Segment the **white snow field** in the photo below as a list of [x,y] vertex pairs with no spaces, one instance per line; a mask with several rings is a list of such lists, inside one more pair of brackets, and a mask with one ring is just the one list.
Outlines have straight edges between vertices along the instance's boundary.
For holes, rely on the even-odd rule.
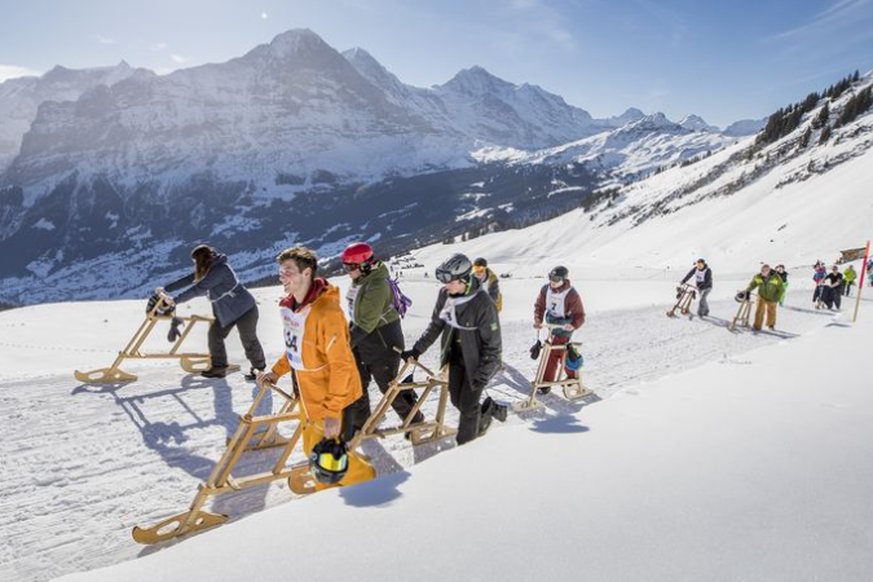
[[584,580],[588,581],[869,580],[873,559],[871,486],[873,477],[873,400],[858,357],[873,341],[873,309],[856,328],[830,318],[800,338],[773,343],[745,356],[716,359],[698,368],[629,387],[596,404],[515,423],[467,446],[362,485],[323,493],[223,526],[146,557],[104,569],[62,578],[66,581],[239,580],[335,580],[346,576],[359,580]]
[[[815,259],[834,260],[838,250],[862,245],[871,232],[873,155],[868,152],[827,172],[775,190],[766,177],[731,197],[713,198],[633,227],[623,223],[598,229],[579,211],[523,230],[498,233],[455,245],[435,245],[413,254],[425,267],[404,271],[403,287],[416,300],[404,324],[407,340],[415,339],[426,325],[437,291],[432,267],[457,250],[491,258],[497,272],[513,274],[502,282],[506,307],[502,315],[505,369],[488,388],[497,400],[518,401],[526,392],[535,367],[527,352],[536,335],[531,325],[533,301],[550,267],[564,262],[586,305],[589,320],[576,337],[584,343],[584,381],[596,394],[574,405],[553,394],[543,398],[545,408],[496,423],[485,438],[457,451],[451,441],[413,448],[400,436],[364,445],[382,476],[372,483],[297,500],[282,482],[217,498],[211,511],[229,514],[231,523],[159,548],[138,546],[129,536],[133,525],[148,525],[185,510],[250,402],[254,388],[237,373],[218,381],[187,375],[170,362],[129,363],[139,381],[120,387],[85,387],[73,379],[72,371],[108,366],[144,316],[145,301],[85,302],[32,306],[0,314],[0,580],[42,580],[108,566],[69,580],[131,580],[330,579],[353,576],[359,579],[740,580],[868,580],[873,560],[873,401],[866,362],[873,330],[873,305],[865,301],[859,325],[848,325],[848,302],[838,315],[811,309],[810,265]],[[732,297],[763,261],[788,265],[792,287],[774,333],[730,332],[725,328],[737,309]],[[676,283],[699,254],[707,257],[716,275],[711,319],[666,318]],[[271,361],[282,352],[280,321],[275,309],[279,288],[256,289],[261,311],[260,336]],[[638,196],[657,195],[658,184],[709,163],[718,153],[701,163],[659,174]],[[262,471],[277,454],[267,450],[246,460],[244,470]],[[181,313],[207,313],[205,300],[182,306]],[[238,340],[230,334],[231,360],[244,364]],[[190,346],[205,350],[205,329],[190,338]],[[160,330],[151,345],[167,345]],[[424,359],[433,365],[435,348]]]

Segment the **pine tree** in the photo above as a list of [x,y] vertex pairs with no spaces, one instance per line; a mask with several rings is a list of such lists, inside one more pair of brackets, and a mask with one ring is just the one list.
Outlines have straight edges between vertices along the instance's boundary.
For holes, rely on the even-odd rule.
[[859,70],[856,69],[856,70],[852,78],[852,81],[855,82],[859,81],[860,77]]
[[812,128],[808,126],[807,129],[802,136],[800,141],[799,148],[802,149],[806,148],[809,144],[812,134]]
[[822,108],[819,113],[814,119],[812,123],[813,128],[818,129],[826,125],[829,120],[829,104],[826,102]]
[[831,135],[831,129],[829,125],[825,125],[820,135],[819,141],[819,145],[826,144],[829,139]]

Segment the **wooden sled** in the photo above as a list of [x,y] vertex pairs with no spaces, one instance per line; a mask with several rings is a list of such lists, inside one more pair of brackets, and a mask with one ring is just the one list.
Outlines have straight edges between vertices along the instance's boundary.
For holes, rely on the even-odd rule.
[[667,311],[667,317],[675,317],[675,313],[678,309],[682,315],[688,315],[690,312],[690,308],[693,301],[696,297],[697,292],[697,288],[687,283],[681,286],[681,292],[674,307]]
[[[300,441],[306,419],[302,410],[296,411],[298,401],[296,397],[267,382],[263,382],[258,393],[246,414],[240,418],[240,422],[223,455],[216,464],[205,483],[201,483],[188,511],[168,518],[150,527],[134,527],[132,533],[133,539],[140,544],[155,544],[219,525],[227,521],[229,516],[207,512],[203,508],[208,498],[226,493],[231,493],[277,480],[287,479],[290,487],[297,493],[312,493],[315,485],[308,486],[308,462],[304,461],[289,465],[288,461]],[[274,445],[276,437],[284,439],[283,449],[278,459],[268,472],[243,477],[234,477],[232,473],[244,453]],[[285,400],[277,413],[261,416],[255,414],[262,400],[271,389]],[[285,438],[278,434],[279,423],[297,423],[291,438]]]
[[[385,437],[396,434],[408,434],[412,445],[418,445],[453,436],[458,432],[445,426],[445,412],[448,399],[448,383],[445,377],[445,370],[438,375],[417,361],[413,360],[404,363],[398,375],[391,383],[377,406],[362,428],[349,443],[349,448],[354,449],[366,440]],[[412,409],[400,425],[389,427],[380,427],[388,411],[392,409],[393,402],[405,391],[423,389]],[[439,400],[436,414],[433,420],[416,423],[412,422],[435,387],[440,389]],[[401,379],[414,372],[418,367],[426,374],[426,381],[403,383]]]
[[[75,379],[84,384],[110,384],[131,382],[136,381],[139,377],[119,369],[125,360],[138,359],[178,359],[183,370],[190,373],[199,373],[211,366],[210,354],[180,352],[180,348],[191,332],[196,322],[206,322],[211,324],[214,318],[195,315],[179,317],[186,325],[168,353],[144,353],[140,351],[144,343],[159,322],[172,320],[174,316],[158,314],[166,304],[162,296],[147,314],[145,319],[126,346],[118,355],[110,367],[83,372],[78,370],[74,371]],[[237,365],[230,365],[227,370],[235,371],[241,368]]]
[[728,329],[732,331],[736,330],[737,326],[748,328],[750,327],[750,318],[753,294],[749,294],[744,301],[740,302],[737,312]]
[[[578,342],[572,342],[561,345],[553,345],[549,339],[543,345],[540,355],[536,378],[531,384],[531,391],[526,399],[513,405],[513,409],[517,412],[523,412],[540,408],[544,405],[537,399],[538,389],[542,387],[561,387],[565,398],[571,402],[578,401],[593,393],[584,386],[581,379],[581,375],[577,370],[577,378],[570,378],[565,376],[566,371],[565,366],[567,347],[572,345],[578,349],[582,344]],[[557,376],[556,380],[547,382],[544,378],[549,356],[554,349],[562,352],[558,365]],[[546,324],[550,331],[561,326]]]

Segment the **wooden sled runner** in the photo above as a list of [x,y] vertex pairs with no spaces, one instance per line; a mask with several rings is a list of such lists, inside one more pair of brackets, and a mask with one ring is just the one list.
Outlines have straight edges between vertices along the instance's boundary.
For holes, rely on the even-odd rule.
[[[577,378],[566,377],[565,363],[568,346],[580,347],[582,343],[576,342],[560,345],[553,345],[549,339],[542,345],[536,378],[531,384],[531,391],[526,399],[513,405],[513,409],[517,412],[521,412],[538,409],[544,405],[537,399],[538,389],[542,387],[561,387],[565,398],[572,402],[577,401],[593,393],[584,386],[581,379],[581,373],[577,371]],[[555,349],[562,352],[558,364],[557,376],[554,381],[546,382],[544,378],[549,356]],[[561,326],[547,324],[546,326],[550,331]]]
[[736,330],[738,324],[742,327],[750,328],[750,317],[752,302],[752,294],[747,294],[744,300],[739,302],[737,313],[733,319],[728,329],[732,331]]
[[676,304],[673,307],[673,308],[667,311],[667,317],[675,317],[675,313],[678,309],[682,315],[688,315],[690,312],[690,308],[693,301],[696,297],[697,292],[697,288],[687,283],[680,286]]
[[[144,353],[140,351],[144,343],[159,322],[173,320],[173,315],[161,315],[162,309],[167,306],[162,296],[147,314],[145,319],[126,346],[118,355],[110,367],[83,372],[78,370],[74,371],[75,379],[84,384],[111,384],[137,381],[137,376],[124,371],[120,368],[125,360],[142,359],[178,359],[183,370],[190,373],[198,373],[210,367],[211,359],[209,354],[180,352],[180,348],[189,335],[197,322],[204,322],[211,324],[214,318],[195,315],[179,317],[186,325],[167,353]],[[230,365],[227,370],[239,370],[239,365]]]
[[[314,492],[314,484],[308,476],[308,463],[304,461],[289,466],[288,461],[300,441],[306,419],[302,411],[296,411],[298,402],[297,398],[272,384],[264,382],[246,414],[240,418],[240,422],[223,455],[216,464],[205,483],[201,483],[188,511],[166,519],[150,527],[134,527],[132,533],[133,539],[140,544],[154,544],[219,525],[227,520],[229,516],[207,512],[203,508],[207,500],[211,497],[226,493],[238,492],[244,489],[282,479],[287,479],[292,490],[304,494]],[[245,452],[276,446],[283,447],[278,459],[269,471],[254,475],[235,478],[232,472]],[[266,394],[272,390],[285,400],[276,414],[255,416],[257,410]],[[282,423],[296,424],[292,437],[286,438],[278,433],[278,426]]]
[[[458,432],[454,429],[448,428],[445,424],[445,412],[448,399],[448,385],[444,371],[437,375],[419,362],[413,360],[404,364],[394,381],[390,383],[388,389],[371,415],[362,428],[353,438],[349,444],[349,448],[357,448],[363,441],[398,434],[409,434],[411,443],[417,445],[453,436]],[[412,409],[400,425],[391,427],[380,427],[388,411],[392,409],[393,402],[405,391],[423,389]],[[437,411],[433,420],[416,423],[412,422],[430,394],[439,387],[439,399]],[[402,379],[414,371],[419,367],[426,375],[425,381],[403,383]]]
[[[307,459],[290,465],[289,460],[301,440],[306,418],[303,410],[298,410],[298,398],[271,384],[264,381],[247,413],[241,417],[239,427],[228,442],[226,449],[205,483],[201,483],[188,511],[168,518],[150,527],[134,527],[132,533],[134,541],[144,544],[154,544],[220,525],[227,520],[229,516],[207,512],[203,508],[209,498],[284,479],[294,493],[304,495],[316,492],[316,484],[310,473]],[[405,365],[382,399],[374,412],[349,444],[349,450],[353,450],[365,440],[384,437],[393,434],[410,433],[412,444],[420,444],[455,435],[456,430],[445,427],[445,410],[448,398],[447,380],[434,374],[419,362],[412,362]],[[233,477],[233,471],[245,452],[280,447],[282,453],[269,471],[245,477]],[[379,428],[380,423],[391,407],[391,403],[405,390],[424,389],[410,413],[399,427]],[[428,397],[436,388],[440,388],[439,402],[435,420],[418,423],[411,422]],[[285,399],[282,406],[276,414],[254,416],[261,402],[270,389]],[[428,376],[423,382],[402,383],[400,378],[417,366]],[[286,438],[277,431],[281,423],[294,427],[292,437]]]

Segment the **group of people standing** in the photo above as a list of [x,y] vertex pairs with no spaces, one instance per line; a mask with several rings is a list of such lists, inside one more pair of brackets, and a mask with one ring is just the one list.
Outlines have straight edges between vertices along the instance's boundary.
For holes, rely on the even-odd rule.
[[[753,330],[760,331],[765,323],[770,330],[775,330],[777,310],[777,305],[783,305],[788,285],[788,274],[783,264],[777,265],[774,271],[768,264],[763,264],[759,273],[755,274],[745,289],[740,294],[744,298],[748,297],[753,290],[758,289],[758,301],[753,326]],[[712,270],[703,258],[699,258],[681,281],[679,285],[684,285],[693,279],[698,295],[698,316],[702,318],[709,316],[710,308],[707,299],[713,288],[713,277]]]
[[850,296],[853,287],[859,275],[851,264],[841,273],[838,265],[833,265],[829,273],[822,261],[816,261],[813,278],[815,285],[813,301],[817,309],[826,308],[840,310],[843,296]]
[[[777,265],[774,269],[765,263],[754,276],[745,289],[738,294],[738,298],[748,298],[753,290],[757,290],[758,298],[753,327],[757,331],[761,330],[764,324],[771,330],[775,329],[777,313],[777,306],[783,306],[787,291],[789,275],[784,265]],[[851,296],[851,291],[858,277],[857,271],[849,264],[842,273],[837,265],[832,265],[830,273],[821,261],[817,261],[814,267],[813,279],[815,284],[813,298],[816,308],[840,309],[842,296]],[[710,311],[707,299],[713,288],[712,270],[701,257],[680,282],[681,286],[693,280],[698,292],[698,316],[707,317]],[[868,271],[873,269],[873,258],[867,266]]]
[[[351,440],[371,415],[368,387],[373,380],[384,395],[398,375],[401,361],[416,362],[439,338],[441,367],[448,367],[448,392],[460,415],[456,441],[462,446],[485,433],[493,417],[505,420],[505,409],[482,395],[487,384],[502,366],[502,340],[499,314],[503,301],[498,279],[483,257],[471,262],[464,254],[454,254],[436,268],[434,277],[441,285],[429,324],[411,348],[406,349],[401,321],[406,305],[396,281],[368,243],[354,243],[345,250],[341,260],[352,283],[343,302],[338,287],[318,275],[318,258],[312,250],[302,247],[287,248],[276,257],[279,277],[286,295],[278,304],[283,326],[284,352],[269,370],[256,331],[259,314],[256,302],[227,262],[227,257],[206,245],[197,246],[192,253],[194,273],[155,291],[171,306],[205,294],[211,302],[215,319],[208,334],[212,366],[201,374],[212,379],[226,376],[228,366],[224,339],[236,327],[251,367],[247,379],[273,383],[289,373],[307,421],[303,433],[303,447],[307,457],[323,439]],[[541,288],[533,309],[534,328],[549,324],[553,344],[566,344],[586,319],[581,298],[569,282],[567,267],[560,266],[551,270],[548,283]],[[375,470],[361,456],[349,451],[347,472],[339,484],[348,485],[374,478]],[[412,391],[402,391],[392,404],[400,419],[407,419],[417,403]],[[556,375],[561,353],[553,351],[548,364],[547,381]],[[417,410],[411,425],[425,421],[423,414]],[[170,292],[186,289],[173,297]],[[567,370],[569,378],[577,372]]]

